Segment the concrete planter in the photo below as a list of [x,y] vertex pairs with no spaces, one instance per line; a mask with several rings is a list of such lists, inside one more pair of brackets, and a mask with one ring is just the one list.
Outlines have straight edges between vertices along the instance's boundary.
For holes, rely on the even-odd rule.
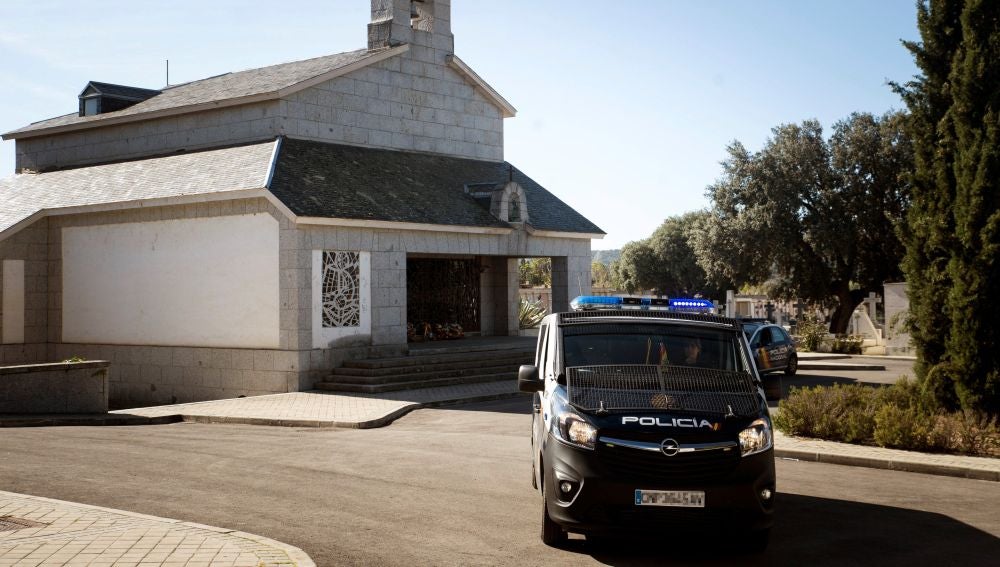
[[87,361],[9,366],[0,366],[0,414],[63,414],[106,413],[108,409],[108,371],[110,363],[106,361]]

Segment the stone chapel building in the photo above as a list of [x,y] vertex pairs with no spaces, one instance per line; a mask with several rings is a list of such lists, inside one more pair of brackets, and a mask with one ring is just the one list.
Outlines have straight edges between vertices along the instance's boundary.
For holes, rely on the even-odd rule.
[[16,175],[0,180],[1,364],[56,361],[74,356],[111,361],[111,401],[119,405],[180,402],[304,390],[346,358],[399,354],[407,351],[407,322],[454,322],[483,335],[517,335],[518,257],[551,257],[554,310],[566,310],[570,297],[590,292],[590,238],[601,238],[603,231],[503,159],[503,120],[516,110],[454,53],[449,0],[373,0],[366,49],[233,73],[154,90],[91,81],[78,96],[78,112],[30,124],[2,136],[16,142]]

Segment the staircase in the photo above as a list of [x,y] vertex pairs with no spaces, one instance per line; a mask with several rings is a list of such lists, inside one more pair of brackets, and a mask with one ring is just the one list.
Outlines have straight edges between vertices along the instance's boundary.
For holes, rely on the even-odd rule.
[[346,361],[342,367],[334,369],[326,379],[316,384],[315,388],[320,390],[361,393],[376,393],[475,383],[516,380],[518,367],[523,364],[533,364],[535,350],[534,341],[512,341],[464,345],[460,343],[445,346],[435,342],[431,347],[412,348],[409,355],[400,357]]

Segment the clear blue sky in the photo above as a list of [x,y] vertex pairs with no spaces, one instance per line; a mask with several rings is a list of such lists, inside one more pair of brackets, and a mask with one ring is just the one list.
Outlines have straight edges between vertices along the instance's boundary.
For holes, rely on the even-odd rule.
[[[506,158],[604,229],[609,236],[593,242],[593,249],[609,249],[649,235],[667,217],[708,206],[704,188],[718,177],[726,145],[736,139],[757,150],[777,124],[816,118],[827,128],[854,111],[882,112],[903,107],[885,81],[905,81],[917,72],[911,57],[898,40],[917,39],[914,0],[771,1],[571,0],[453,0],[452,17],[457,53],[518,109],[517,117],[505,120]],[[76,111],[78,94],[89,79],[157,89],[165,84],[165,59],[169,59],[172,84],[223,73],[361,48],[365,45],[370,0],[301,0],[284,4],[254,0],[103,1],[94,5],[58,0],[1,0],[0,11],[0,131],[6,132],[45,118]],[[0,144],[0,177],[13,174],[14,142]]]

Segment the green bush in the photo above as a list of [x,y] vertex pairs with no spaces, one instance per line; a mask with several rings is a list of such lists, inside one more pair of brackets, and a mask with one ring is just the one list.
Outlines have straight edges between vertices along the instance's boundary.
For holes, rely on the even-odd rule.
[[827,335],[827,329],[824,323],[822,323],[816,315],[804,315],[796,324],[796,335],[799,350],[817,352]]
[[779,405],[779,410],[774,416],[774,425],[786,434],[844,442],[912,450],[933,451],[1000,457],[1000,428],[995,418],[971,411],[948,413],[943,411],[930,395],[916,383],[904,378],[890,386],[874,387],[857,384],[795,389]]
[[855,335],[839,335],[834,338],[831,349],[833,353],[852,354],[861,354],[862,351],[863,337]]

